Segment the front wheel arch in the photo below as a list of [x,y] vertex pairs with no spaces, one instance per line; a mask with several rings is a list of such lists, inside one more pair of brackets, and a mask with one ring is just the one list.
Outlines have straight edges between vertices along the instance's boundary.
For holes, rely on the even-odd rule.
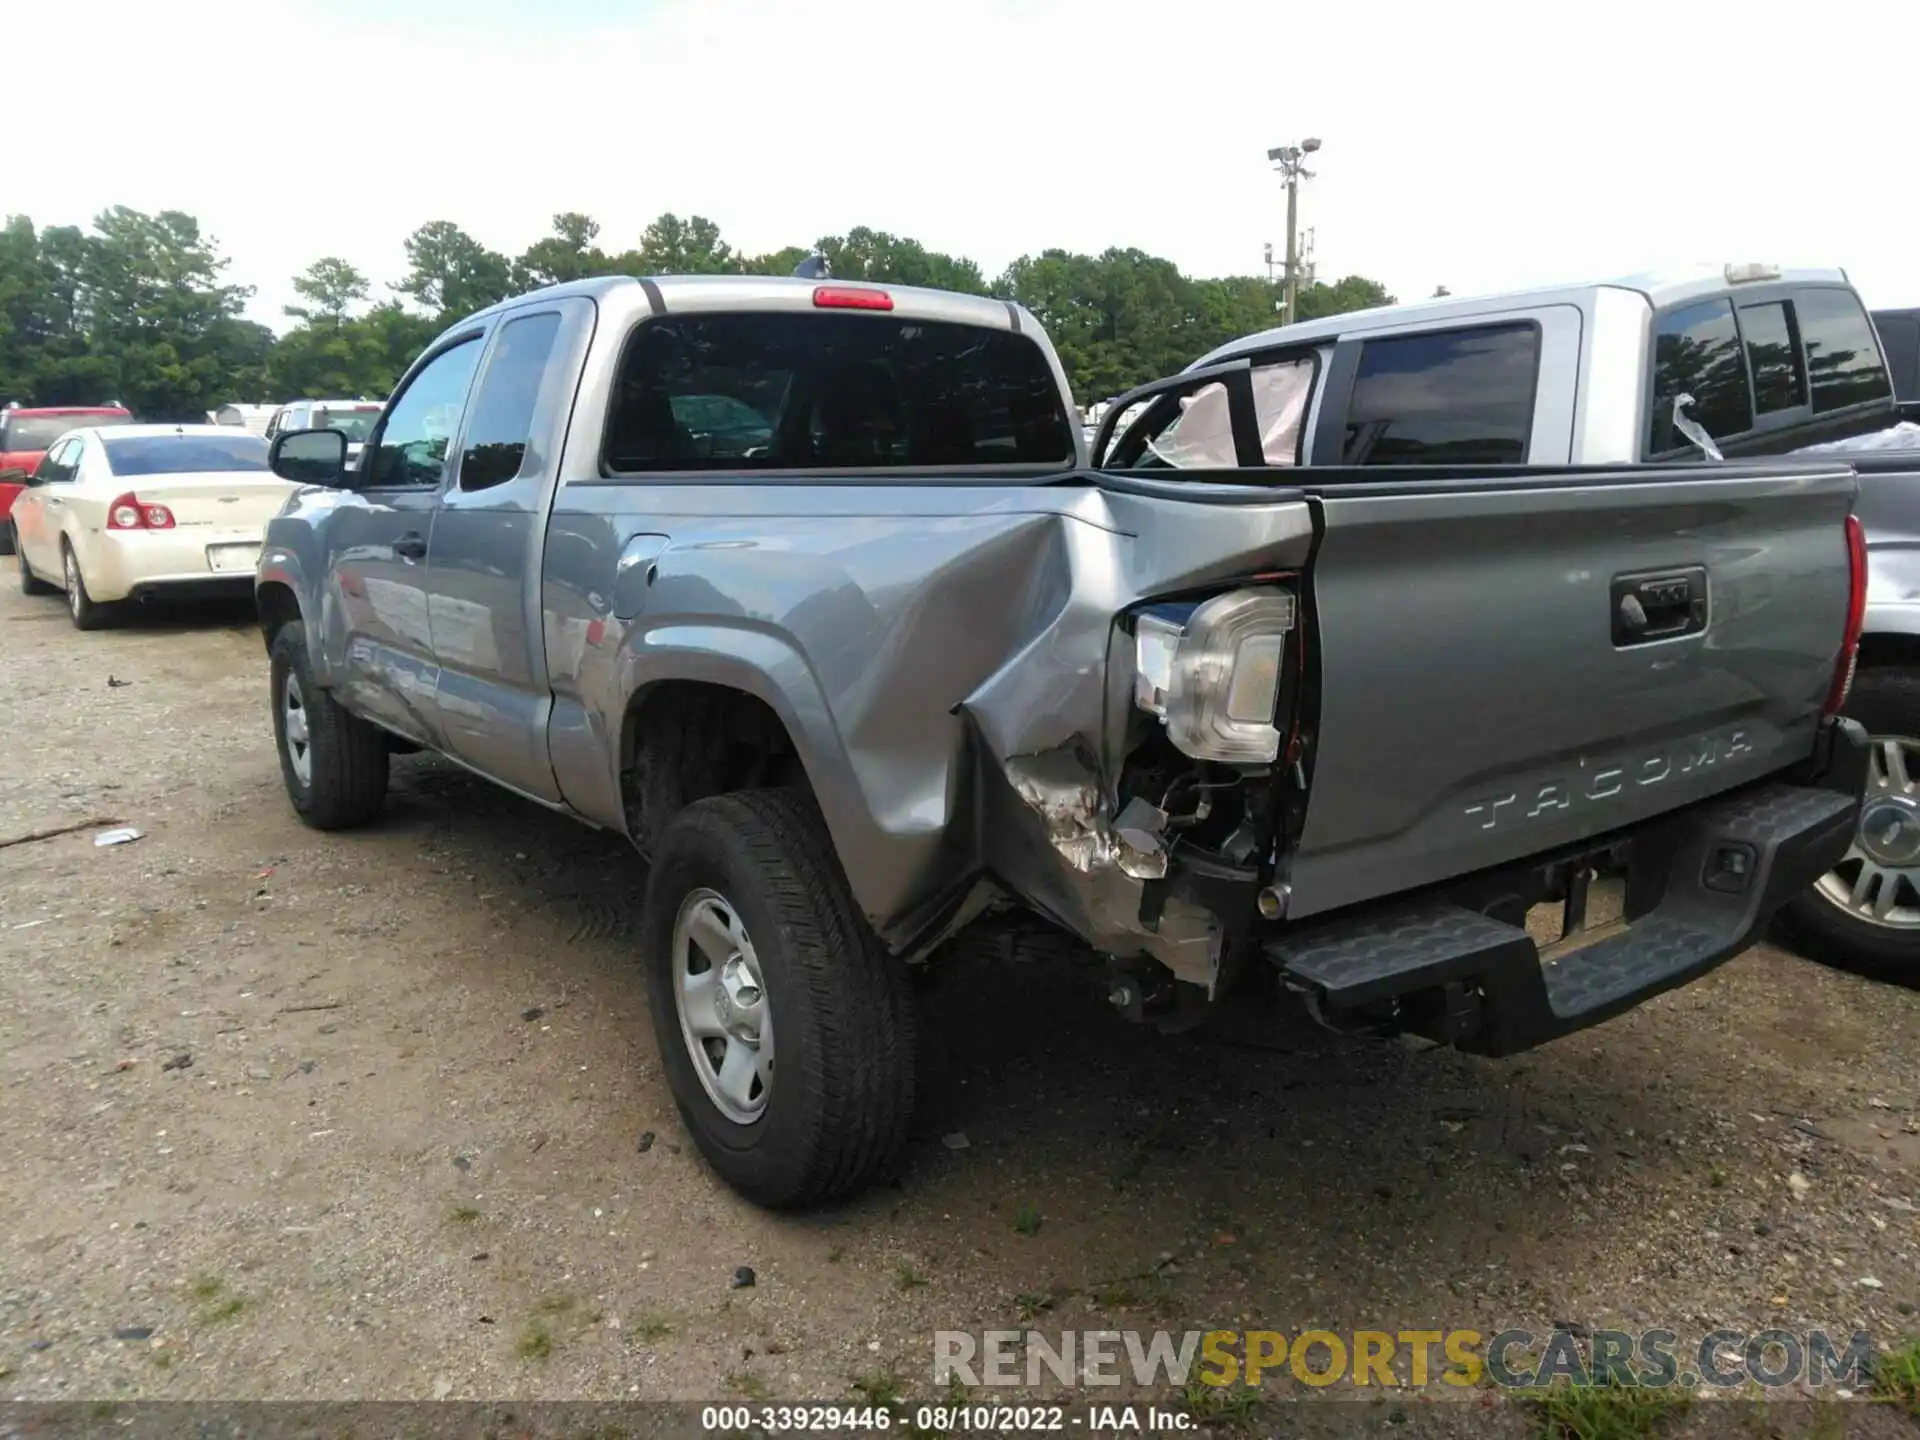
[[300,622],[303,618],[298,601],[291,587],[279,581],[269,581],[257,587],[255,598],[264,645],[270,656],[277,635],[287,624]]

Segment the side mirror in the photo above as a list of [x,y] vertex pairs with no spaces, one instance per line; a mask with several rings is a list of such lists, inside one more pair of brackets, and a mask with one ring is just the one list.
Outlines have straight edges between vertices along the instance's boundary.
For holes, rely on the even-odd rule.
[[269,467],[273,474],[292,483],[337,488],[343,484],[346,474],[347,438],[342,431],[324,430],[283,431],[272,440],[269,455]]

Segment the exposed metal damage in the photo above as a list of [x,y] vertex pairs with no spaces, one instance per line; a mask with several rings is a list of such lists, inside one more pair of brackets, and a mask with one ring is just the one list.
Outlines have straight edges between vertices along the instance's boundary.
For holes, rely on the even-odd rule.
[[1162,832],[1167,815],[1138,796],[1126,802],[1116,817],[1086,747],[1076,740],[1040,753],[1011,757],[1003,768],[1013,792],[1042,824],[1047,845],[1083,882],[1072,886],[1080,914],[1061,917],[1098,948],[1114,956],[1148,955],[1163,964],[1180,980],[1212,991],[1219,977],[1224,933],[1217,918],[1201,907],[1178,897],[1166,897],[1152,921],[1147,920],[1147,882],[1166,878],[1171,858]]

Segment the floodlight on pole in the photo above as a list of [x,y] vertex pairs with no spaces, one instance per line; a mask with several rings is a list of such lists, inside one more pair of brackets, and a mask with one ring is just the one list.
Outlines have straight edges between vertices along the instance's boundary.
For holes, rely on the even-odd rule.
[[1287,185],[1287,221],[1283,323],[1292,324],[1297,318],[1297,301],[1301,267],[1298,243],[1298,187],[1300,179],[1313,177],[1304,167],[1304,157],[1319,150],[1323,144],[1319,137],[1309,137],[1296,144],[1272,148],[1266,154],[1282,175]]

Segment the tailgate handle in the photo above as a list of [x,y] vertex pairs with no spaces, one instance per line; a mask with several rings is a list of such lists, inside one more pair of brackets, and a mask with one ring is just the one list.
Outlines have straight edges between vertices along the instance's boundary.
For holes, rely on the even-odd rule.
[[1694,566],[1671,570],[1616,576],[1610,585],[1612,639],[1619,649],[1698,634],[1707,628],[1709,591],[1705,566]]

